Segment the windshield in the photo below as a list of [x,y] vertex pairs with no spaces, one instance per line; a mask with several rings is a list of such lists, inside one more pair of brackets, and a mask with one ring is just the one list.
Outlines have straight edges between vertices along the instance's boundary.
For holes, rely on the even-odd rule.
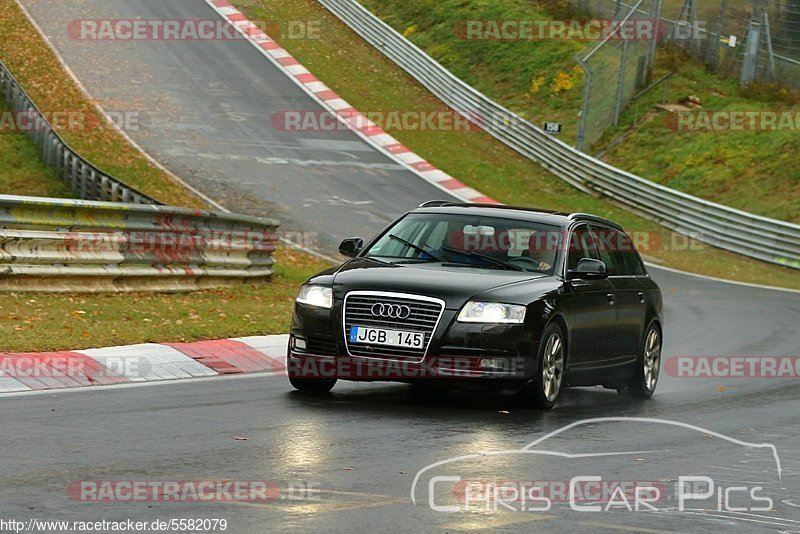
[[532,222],[501,218],[452,214],[414,213],[402,219],[387,232],[363,255],[395,263],[422,262],[500,270],[535,272],[549,274],[554,272],[560,234],[559,227]]

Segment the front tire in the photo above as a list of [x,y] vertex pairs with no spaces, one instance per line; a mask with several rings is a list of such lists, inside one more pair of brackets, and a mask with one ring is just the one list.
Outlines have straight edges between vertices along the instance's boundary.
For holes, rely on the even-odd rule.
[[329,392],[334,387],[337,382],[335,378],[330,379],[316,378],[299,378],[290,376],[289,381],[294,388],[302,392],[317,394],[321,394]]
[[565,365],[565,336],[560,326],[553,322],[544,331],[539,348],[537,374],[523,389],[519,394],[525,404],[530,405],[536,408],[549,410],[554,407],[560,393]]
[[621,395],[644,399],[650,399],[654,393],[658,382],[660,370],[662,346],[662,337],[661,330],[658,324],[654,322],[649,326],[645,336],[640,358],[637,363],[636,370],[628,384],[617,390]]

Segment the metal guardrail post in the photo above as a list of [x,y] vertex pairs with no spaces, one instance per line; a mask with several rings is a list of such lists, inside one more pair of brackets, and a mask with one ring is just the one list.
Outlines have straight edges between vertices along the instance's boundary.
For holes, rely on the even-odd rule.
[[623,107],[624,92],[627,66],[628,59],[629,43],[628,39],[623,38],[619,68],[617,91],[616,92],[613,125],[618,126]]
[[755,20],[751,20],[749,25],[747,38],[745,46],[744,59],[741,72],[740,81],[741,85],[748,85],[754,81],[758,62],[758,57],[761,44],[761,33],[762,29],[761,24]]
[[775,79],[776,75],[776,66],[772,40],[771,29],[769,19],[768,10],[765,8],[763,15],[763,21],[765,32],[765,37],[767,49],[768,61],[768,74],[771,79]]
[[656,57],[657,47],[661,33],[661,20],[662,0],[655,0],[654,11],[656,12],[651,15],[651,20],[657,24],[649,47],[645,77],[643,86],[646,86],[652,83],[654,66]]
[[720,36],[721,36],[725,26],[725,22],[728,6],[728,0],[720,0],[720,6],[718,14],[715,34],[708,36],[708,50],[706,63],[711,69],[715,70],[719,68],[720,62]]
[[588,66],[579,55],[575,59],[582,68],[584,72],[584,90],[582,106],[580,113],[576,146],[578,150],[583,150],[587,117],[589,110],[589,102],[592,86],[592,73]]

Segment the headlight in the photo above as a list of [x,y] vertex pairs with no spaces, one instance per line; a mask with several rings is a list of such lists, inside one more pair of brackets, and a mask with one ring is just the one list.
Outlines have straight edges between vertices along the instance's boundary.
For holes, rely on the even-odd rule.
[[303,285],[295,302],[312,306],[324,308],[331,308],[333,303],[332,290],[331,288],[315,285]]
[[463,308],[458,317],[458,321],[462,322],[485,323],[507,323],[520,324],[524,322],[526,310],[525,306],[508,304],[470,301]]

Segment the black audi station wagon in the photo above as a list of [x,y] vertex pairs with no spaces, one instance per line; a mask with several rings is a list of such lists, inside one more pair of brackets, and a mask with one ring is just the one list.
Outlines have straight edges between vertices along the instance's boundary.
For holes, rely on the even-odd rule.
[[530,405],[552,409],[563,387],[601,385],[631,396],[649,398],[654,393],[659,376],[662,341],[662,297],[633,244],[619,225],[599,217],[494,205],[456,204],[432,200],[405,214],[368,242],[356,237],[343,241],[339,251],[351,260],[313,276],[302,286],[295,305],[288,349],[288,371],[291,384],[301,391],[328,392],[338,380],[410,382],[426,390],[448,387],[492,387],[516,393]]

